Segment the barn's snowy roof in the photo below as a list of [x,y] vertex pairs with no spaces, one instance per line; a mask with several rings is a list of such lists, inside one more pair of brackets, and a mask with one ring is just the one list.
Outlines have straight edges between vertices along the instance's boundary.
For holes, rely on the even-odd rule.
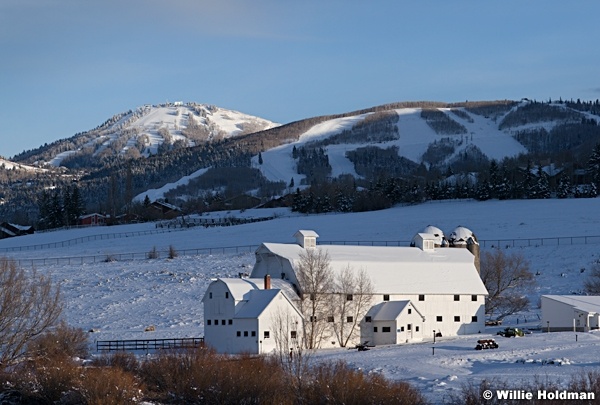
[[311,237],[319,237],[319,236],[315,231],[311,230],[299,230],[292,236],[296,237],[298,236]]
[[[256,290],[264,290],[264,278],[220,278],[219,280],[226,284],[235,301],[240,301],[246,299],[245,295],[251,291]],[[271,290],[282,290],[290,299],[294,299],[298,298],[296,293],[291,285],[287,281],[279,279],[273,278],[271,280]]]
[[579,310],[583,312],[592,313],[600,313],[600,296],[591,296],[569,295],[542,295],[544,297],[570,305],[575,309]]
[[378,304],[374,306],[368,311],[368,315],[371,316],[373,321],[387,321],[397,319],[398,317],[410,302],[409,300],[404,300],[400,301],[395,301],[383,302]]
[[[318,245],[315,249],[326,251],[330,259],[330,264],[334,272],[340,272],[348,266],[356,270],[365,269],[373,284],[375,293],[398,294],[488,294],[474,265],[474,257],[467,249],[453,248],[439,248],[426,251],[413,247],[346,246],[336,245]],[[264,243],[257,252],[266,251],[289,260],[294,267],[300,259],[300,255],[307,251],[297,244]]]
[[235,318],[258,318],[261,314],[281,291],[277,289],[261,290],[254,289],[248,292],[244,298],[245,300],[236,307]]

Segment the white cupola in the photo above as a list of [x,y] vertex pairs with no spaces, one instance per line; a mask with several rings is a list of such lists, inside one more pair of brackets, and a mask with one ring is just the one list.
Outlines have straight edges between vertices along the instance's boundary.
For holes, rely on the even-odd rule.
[[315,231],[311,230],[298,230],[293,236],[296,238],[297,244],[306,249],[309,248],[316,248],[316,240],[319,236]]

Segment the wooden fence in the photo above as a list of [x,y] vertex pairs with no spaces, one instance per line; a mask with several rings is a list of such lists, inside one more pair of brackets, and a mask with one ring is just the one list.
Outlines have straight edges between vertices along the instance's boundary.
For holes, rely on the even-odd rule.
[[181,338],[159,339],[127,340],[118,340],[96,341],[96,352],[102,352],[127,351],[143,351],[173,349],[179,349],[203,347],[204,343],[204,337],[198,338]]

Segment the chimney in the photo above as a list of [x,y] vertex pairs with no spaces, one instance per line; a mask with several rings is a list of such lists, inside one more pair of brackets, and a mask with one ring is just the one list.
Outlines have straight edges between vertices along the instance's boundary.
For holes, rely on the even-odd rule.
[[271,278],[268,274],[264,276],[264,289],[267,290],[271,289]]

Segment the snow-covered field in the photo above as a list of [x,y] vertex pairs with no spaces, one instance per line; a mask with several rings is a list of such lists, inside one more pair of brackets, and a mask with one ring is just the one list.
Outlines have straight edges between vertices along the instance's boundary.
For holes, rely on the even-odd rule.
[[[90,228],[42,233],[16,238],[0,240],[0,254],[18,259],[63,257],[148,252],[155,246],[161,251],[171,246],[178,250],[209,247],[258,245],[263,242],[293,242],[292,234],[299,229],[314,229],[320,236],[319,241],[408,241],[427,225],[435,225],[448,234],[458,225],[469,227],[481,241],[504,240],[499,246],[523,253],[531,263],[531,270],[536,274],[537,287],[531,293],[531,309],[504,322],[534,327],[539,324],[538,298],[542,293],[567,294],[581,291],[583,282],[593,262],[600,259],[600,231],[600,199],[572,199],[567,200],[493,201],[484,202],[466,201],[434,202],[367,213],[303,216],[279,210],[274,220],[237,226],[216,228],[196,228],[160,234],[138,236],[133,232],[156,229],[154,224]],[[203,255],[90,264],[37,266],[38,271],[51,274],[61,286],[65,301],[64,319],[71,325],[92,331],[89,340],[135,339],[203,336],[203,310],[201,300],[211,279],[217,277],[235,277],[241,272],[250,272],[254,262],[254,253],[249,249],[239,253]],[[600,361],[595,354],[600,351],[600,332],[578,333],[577,340],[574,333],[534,333],[518,339],[498,338],[500,349],[474,351],[477,339],[495,337],[496,328],[486,328],[481,335],[439,339],[433,352],[433,342],[396,346],[377,347],[367,352],[335,348],[320,351],[314,355],[314,359],[333,360],[341,359],[367,372],[379,372],[390,378],[407,380],[423,390],[433,402],[441,402],[446,395],[469,381],[496,378],[506,379],[518,389],[520,381],[535,377],[568,380],[569,376],[590,370],[600,371]],[[76,239],[83,236],[130,232],[132,236],[75,243],[71,246],[21,251],[5,251],[10,248],[38,245]],[[270,213],[249,210],[242,213],[235,211],[220,214],[224,216],[265,216]],[[512,247],[509,239],[532,239],[527,247]],[[576,237],[571,245],[568,237],[588,236],[588,245]],[[150,324],[156,328],[155,332],[143,332]],[[559,244],[554,237],[562,237]]]

